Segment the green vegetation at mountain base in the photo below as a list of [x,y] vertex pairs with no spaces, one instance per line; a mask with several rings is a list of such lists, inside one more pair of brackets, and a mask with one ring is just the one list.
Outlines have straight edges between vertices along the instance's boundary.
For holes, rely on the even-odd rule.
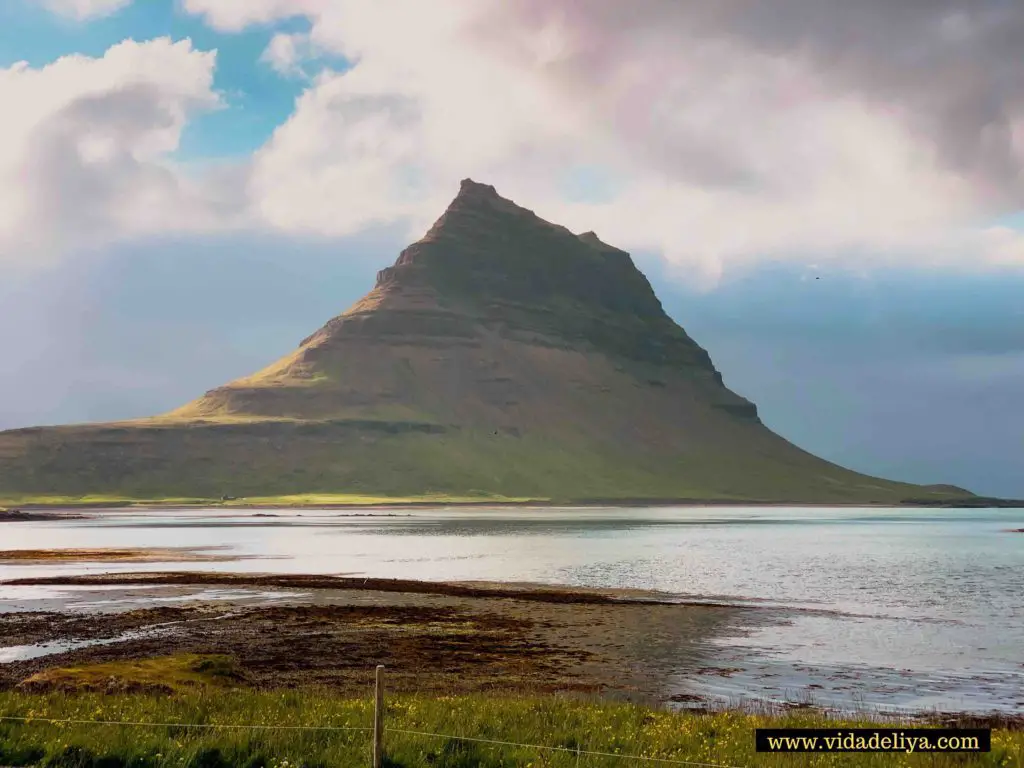
[[144,508],[150,506],[171,507],[268,508],[278,509],[301,508],[344,508],[410,506],[420,507],[453,505],[466,506],[550,504],[552,499],[534,497],[476,496],[462,496],[438,494],[426,494],[418,496],[378,496],[336,493],[304,493],[296,494],[265,496],[192,498],[105,496],[70,496],[38,495],[13,497],[0,500],[0,516],[8,510],[43,508],[65,509],[76,508],[115,509],[124,508]]
[[[11,507],[35,504],[113,506],[150,502],[185,505],[243,498],[250,503],[339,503],[468,502],[491,503],[552,500],[567,503],[595,500],[677,500],[841,504],[897,503],[907,497],[947,500],[951,494],[859,475],[793,449],[776,454],[769,450],[728,452],[728,442],[734,438],[724,430],[706,447],[683,454],[661,454],[656,446],[617,446],[606,441],[592,442],[568,429],[560,434],[497,434],[476,430],[454,430],[449,433],[399,432],[372,436],[334,424],[212,424],[159,427],[143,425],[112,429],[101,426],[51,428],[39,434],[30,450],[8,457],[6,474],[0,479],[0,504]],[[747,442],[780,440],[764,430]],[[76,494],[89,487],[106,489],[105,493]],[[0,433],[1,450],[13,433]]]

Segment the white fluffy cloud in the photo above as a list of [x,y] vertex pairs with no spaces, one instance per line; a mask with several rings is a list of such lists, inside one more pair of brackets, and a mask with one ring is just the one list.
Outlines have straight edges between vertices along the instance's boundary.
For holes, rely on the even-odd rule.
[[83,20],[109,15],[130,4],[133,0],[36,0],[55,13]]
[[[1000,40],[1024,15],[970,14],[970,3],[947,0],[914,14],[874,3],[879,19],[851,11],[837,0],[824,3],[829,18],[841,24],[876,24],[882,37],[913,32],[892,55],[879,42],[850,43],[804,7],[809,0],[778,0],[770,5],[789,22],[756,24],[745,16],[758,13],[752,0],[729,0],[713,11],[697,0],[639,0],[626,6],[613,0],[589,3],[483,0],[304,0],[186,0],[186,8],[224,31],[302,14],[312,23],[301,43],[348,58],[353,67],[341,73],[324,72],[300,99],[294,114],[254,159],[250,193],[264,220],[281,229],[343,235],[376,221],[410,218],[416,229],[433,217],[464,175],[494,183],[502,193],[576,229],[591,229],[623,247],[660,249],[672,261],[714,274],[735,264],[765,258],[910,260],[922,264],[1021,264],[1022,241],[1015,232],[971,230],[971,224],[1019,205],[1024,149],[1024,91],[998,83],[1021,65],[994,59],[991,73],[962,55],[974,45],[998,54]],[[298,66],[298,45],[278,39],[267,55],[284,69]]]
[[312,58],[315,54],[307,34],[301,33],[279,33],[274,35],[264,52],[261,59],[272,66],[279,73],[286,76],[306,76],[306,72],[302,65],[304,60]]
[[221,0],[215,3],[208,0],[183,0],[183,7],[191,13],[204,15],[212,26],[225,31],[239,31],[252,24],[265,24],[287,18],[316,14],[330,5],[332,0]]
[[[713,277],[736,266],[763,259],[1011,266],[1024,264],[1024,239],[1014,230],[987,225],[1024,201],[1024,64],[1013,53],[1024,40],[1024,10],[1000,0],[949,0],[901,5],[881,0],[720,0],[593,0],[584,4],[561,0],[182,0],[181,7],[225,33],[305,16],[309,31],[276,33],[263,58],[285,76],[316,73],[323,52],[348,60],[350,68],[314,74],[291,116],[226,188],[175,169],[168,161],[188,116],[217,105],[210,86],[214,59],[181,42],[123,43],[98,60],[70,56],[38,71],[18,64],[0,76],[0,98],[24,105],[0,148],[0,232],[52,231],[125,233],[225,223],[226,217],[289,232],[344,235],[378,223],[407,220],[415,233],[435,217],[465,175],[495,184],[502,193],[577,230],[592,229],[623,248],[657,250],[681,268]],[[85,12],[115,5],[113,0],[65,0]]]
[[102,57],[67,56],[39,69],[22,62],[0,71],[0,103],[5,104],[5,118],[0,124],[0,257],[24,262],[44,257],[72,243],[81,245],[97,238],[202,226],[218,216],[210,202],[211,185],[189,177],[169,161],[190,115],[217,107],[220,101],[211,86],[216,53],[196,51],[190,42],[159,39],[143,43],[128,40],[109,49]]

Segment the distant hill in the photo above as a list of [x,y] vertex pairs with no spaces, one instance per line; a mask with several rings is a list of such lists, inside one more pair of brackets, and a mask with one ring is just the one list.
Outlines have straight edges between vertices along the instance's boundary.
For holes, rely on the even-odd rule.
[[763,426],[753,404],[727,388],[707,352],[666,315],[651,286],[626,253],[602,242],[592,231],[578,236],[499,196],[493,187],[465,180],[452,204],[422,239],[405,249],[364,298],[302,342],[297,350],[261,371],[218,388],[164,416],[118,423],[22,429],[0,432],[0,497],[9,501],[284,497],[546,499],[565,501],[658,499],[824,503],[937,502],[970,495],[959,488],[915,486],[861,475],[808,454]]

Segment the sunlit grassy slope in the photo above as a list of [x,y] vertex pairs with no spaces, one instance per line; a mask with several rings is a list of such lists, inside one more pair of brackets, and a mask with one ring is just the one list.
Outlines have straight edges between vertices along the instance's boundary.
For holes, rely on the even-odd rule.
[[[545,435],[399,432],[367,439],[359,432],[323,425],[306,435],[305,424],[283,431],[280,424],[253,423],[242,426],[86,427],[46,431],[33,451],[6,461],[7,467],[24,467],[7,478],[0,496],[8,506],[31,503],[116,503],[156,501],[185,504],[237,496],[254,503],[360,503],[416,501],[509,501],[529,499],[561,501],[667,499],[848,503],[890,503],[931,493],[918,487],[867,478],[797,452],[792,462],[758,454],[696,452],[690,456],[591,445],[571,434],[560,440]],[[938,499],[951,495],[942,491],[932,494]],[[106,493],[81,493],[92,488]],[[86,447],[85,456],[73,447]]]

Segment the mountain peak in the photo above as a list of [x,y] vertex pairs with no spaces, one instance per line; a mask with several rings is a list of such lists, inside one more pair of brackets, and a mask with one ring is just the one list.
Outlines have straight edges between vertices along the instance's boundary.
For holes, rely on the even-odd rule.
[[493,185],[485,184],[477,182],[472,179],[467,177],[460,182],[460,186],[459,197],[465,196],[474,197],[499,197],[498,193]]
[[540,219],[531,211],[500,195],[493,185],[480,183],[466,177],[461,181],[459,191],[446,210],[430,229],[421,241],[432,239],[446,230],[460,229],[467,225],[478,230],[494,226],[497,221],[504,217],[513,217],[549,226],[554,226]]
[[592,231],[578,236],[565,227],[549,222],[499,194],[493,186],[466,178],[461,182],[459,192],[444,212],[421,239],[403,250],[393,267],[380,271],[377,287],[404,286],[429,287],[440,294],[472,303],[491,305],[498,301],[533,306],[559,307],[559,311],[569,311],[567,302],[575,307],[572,312],[587,314],[594,312],[624,313],[659,320],[667,320],[650,285],[626,252],[603,243]]
[[593,231],[577,235],[500,196],[494,187],[465,178],[456,197],[423,238],[403,250],[394,265],[379,272],[374,298],[395,307],[413,301],[438,303],[473,315],[486,325],[518,338],[541,337],[574,347],[600,350],[613,356],[662,364],[674,364],[718,376],[707,354],[666,315],[649,282],[626,252],[602,242]]

